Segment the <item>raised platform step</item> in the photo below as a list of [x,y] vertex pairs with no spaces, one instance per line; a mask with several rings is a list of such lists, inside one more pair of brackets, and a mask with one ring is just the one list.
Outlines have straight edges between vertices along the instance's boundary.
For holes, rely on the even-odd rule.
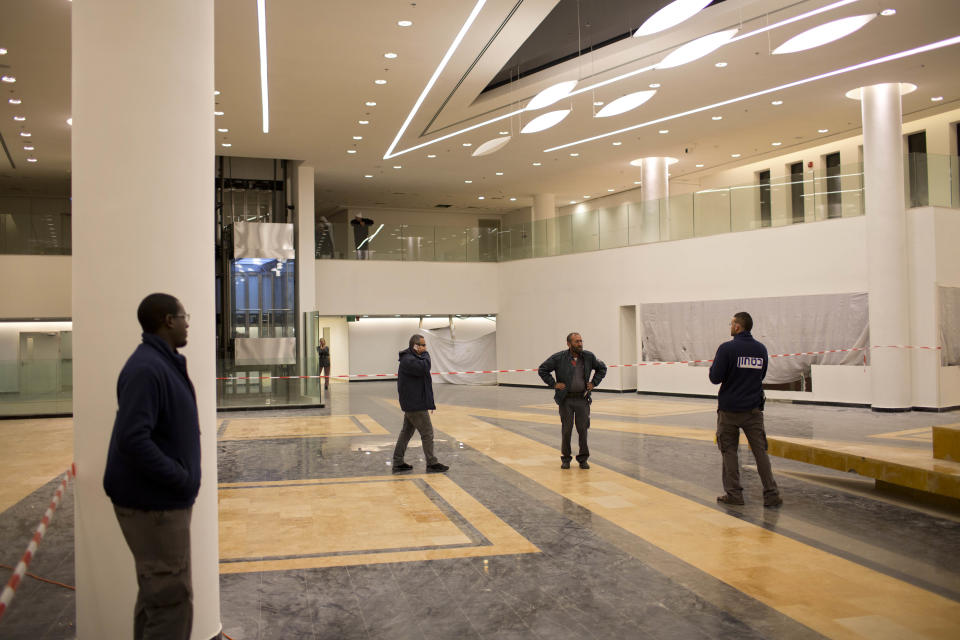
[[960,500],[960,462],[932,458],[928,450],[848,442],[782,437],[768,437],[768,451],[772,455],[847,472],[852,472],[884,482]]
[[947,461],[960,462],[960,423],[948,425],[933,426],[933,456],[938,459]]

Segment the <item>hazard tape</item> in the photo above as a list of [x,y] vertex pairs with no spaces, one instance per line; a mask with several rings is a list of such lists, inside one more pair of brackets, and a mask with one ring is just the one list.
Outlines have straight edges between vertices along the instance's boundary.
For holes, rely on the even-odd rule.
[[67,470],[30,542],[26,550],[8,582],[0,595],[0,619],[4,614],[14,597],[15,591],[26,571],[52,519],[53,514],[59,504],[68,482],[76,473],[75,465],[71,465],[71,468]]
[[[318,375],[292,376],[247,376],[217,377],[217,381],[272,380],[310,379],[396,378],[398,373],[379,373],[375,374],[347,374],[323,376]],[[713,362],[713,359],[702,359],[698,360],[645,362],[607,365],[608,368],[674,365],[705,364]],[[431,372],[431,375],[459,375],[505,373],[530,372],[538,371],[538,368],[527,368],[523,369],[508,369],[464,371]],[[867,351],[867,348],[856,347],[844,349],[834,349],[769,355],[770,358],[777,358],[852,352]],[[938,351],[943,348],[938,346],[893,345],[875,345],[868,349],[913,349]]]

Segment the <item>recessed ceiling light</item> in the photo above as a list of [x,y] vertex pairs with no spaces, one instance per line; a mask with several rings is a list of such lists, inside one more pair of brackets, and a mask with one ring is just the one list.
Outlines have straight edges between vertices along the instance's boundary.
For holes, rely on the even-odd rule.
[[592,196],[587,195],[584,195],[583,197],[584,199],[588,199]]
[[781,100],[775,100],[770,103],[774,106],[779,106],[783,104],[783,101]]
[[807,50],[824,45],[842,38],[855,32],[878,16],[874,13],[852,16],[832,21],[807,30],[791,38],[772,51],[772,54],[777,55],[797,52]]
[[486,198],[483,196],[478,196],[478,200],[483,200]]
[[13,116],[13,119],[16,121],[21,122],[26,120],[27,119],[23,116]]
[[669,130],[667,129],[662,129],[658,131],[660,132],[658,133],[663,134],[668,134],[669,132]]
[[23,147],[24,150],[28,151],[32,151],[36,148],[35,147],[31,145],[27,145]]
[[733,154],[731,154],[731,158],[737,158],[741,157],[741,154],[737,153]]
[[657,89],[661,87],[661,84],[659,83],[651,83],[647,86],[652,89]]
[[230,130],[227,128],[218,128],[217,131],[221,133],[226,133]]
[[495,175],[498,176],[502,176],[505,174],[502,172],[496,172]]
[[222,143],[221,147],[232,147],[232,144],[230,143]]
[[641,181],[633,181],[633,184],[636,185],[641,185]]
[[377,104],[377,103],[373,101],[366,101],[365,104],[366,106],[370,106],[370,107],[378,105]]
[[32,133],[26,132],[20,132],[20,136],[23,137],[31,137],[32,135]]
[[593,104],[593,106],[603,106],[605,102],[601,101],[594,101]]
[[728,66],[728,62],[721,61],[716,63],[715,62],[715,67],[720,68],[724,68]]
[[362,177],[369,179],[369,178],[373,178],[373,175],[369,174],[366,174]]
[[352,136],[352,139],[355,140],[361,140],[364,138],[361,136]]
[[348,149],[347,152],[349,154],[356,154],[357,152],[357,150],[353,149]]
[[6,55],[7,53],[8,52],[6,48],[0,48],[0,55]]
[[12,76],[4,75],[0,77],[0,81],[8,83],[14,83],[16,82],[16,78]]
[[615,99],[594,115],[599,118],[609,117],[621,114],[637,108],[652,98],[657,93],[656,90],[646,90],[628,94]]
[[532,166],[541,166],[542,163],[538,162],[534,162],[533,161]]
[[20,105],[22,102],[22,100],[17,98],[10,98],[9,100],[8,98],[8,103],[14,105]]
[[362,125],[366,125],[370,123],[369,122],[368,120],[359,120],[358,123]]
[[516,198],[514,197],[509,198],[510,201],[516,201]]
[[883,16],[889,16],[897,14],[895,9],[886,9],[882,11],[881,11],[880,15]]
[[674,68],[702,58],[710,54],[729,42],[739,30],[735,28],[706,35],[689,42],[679,47],[667,55],[656,65],[656,69]]
[[464,180],[464,183],[468,184],[472,184],[473,181],[471,180]]
[[612,188],[611,188],[606,191],[610,192],[614,192],[616,190]]
[[377,79],[373,82],[378,85],[383,85],[387,83],[387,80],[383,79]]
[[393,52],[388,52],[384,54],[384,57],[388,59],[394,59],[398,57],[398,54],[397,54]]
[[640,37],[666,30],[689,19],[710,4],[712,0],[674,0],[648,18],[634,33],[632,37]]
[[438,157],[434,154],[428,154],[427,157],[428,158],[432,159]]
[[533,133],[545,130],[557,124],[565,118],[570,113],[570,109],[564,109],[549,112],[539,116],[527,123],[521,130],[521,134],[529,133]]
[[397,22],[397,25],[401,27],[408,27],[413,25],[413,22],[409,20],[401,20]]
[[215,111],[214,114],[216,116],[223,116],[224,114],[224,112],[222,111]]
[[705,165],[701,163],[699,163],[694,165],[696,166],[694,167],[699,168],[703,168]]
[[621,146],[622,144],[622,142],[620,141],[615,141],[611,143],[613,144],[611,145],[616,146]]
[[222,93],[218,90],[215,90],[214,93],[215,96],[217,96],[221,94]]
[[70,117],[66,119],[66,123],[70,126],[72,126],[72,117]]
[[402,165],[394,165],[393,168],[396,169],[401,169],[402,167]]
[[936,97],[931,97],[931,101],[936,102],[942,101],[943,100],[943,96],[934,96]]
[[575,200],[571,200],[570,202],[569,200],[569,204],[576,204],[576,201]]
[[27,161],[32,163],[36,163],[37,161],[37,159],[35,158],[28,158]]
[[466,142],[461,144],[463,145],[461,146],[466,147],[471,147],[472,145],[472,143]]
[[825,133],[829,132],[829,129],[818,129],[818,133]]
[[771,145],[775,147],[783,145],[782,144],[782,142],[772,142]]
[[526,111],[537,110],[553,104],[569,95],[577,83],[576,79],[557,83],[541,91],[528,102],[525,108]]
[[722,120],[722,116],[716,115],[717,116],[712,116],[712,120],[717,121]]
[[572,157],[578,157],[579,155],[579,153],[574,152],[569,154]]

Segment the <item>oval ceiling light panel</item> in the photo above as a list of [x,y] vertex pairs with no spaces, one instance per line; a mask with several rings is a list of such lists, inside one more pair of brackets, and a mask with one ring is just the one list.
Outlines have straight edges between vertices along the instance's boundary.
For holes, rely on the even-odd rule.
[[540,109],[553,104],[569,95],[572,90],[577,84],[577,80],[571,80],[558,83],[540,92],[526,105],[525,110],[528,111]]
[[501,149],[511,140],[511,136],[506,136],[504,137],[500,137],[489,140],[480,145],[472,154],[473,157],[489,155]]
[[632,110],[643,104],[651,98],[657,93],[655,90],[646,90],[629,94],[613,100],[596,113],[595,117],[600,118],[618,115]]
[[704,36],[680,46],[665,57],[661,62],[656,65],[656,69],[663,69],[677,67],[701,58],[713,52],[729,42],[739,30],[737,29],[729,29]]
[[535,118],[529,122],[520,131],[524,134],[542,131],[554,126],[560,122],[570,113],[570,109],[564,109],[549,112]]
[[633,37],[639,37],[653,34],[668,29],[689,19],[698,13],[713,1],[711,0],[675,0],[652,15],[638,28]]
[[791,38],[772,51],[773,54],[782,54],[798,52],[821,46],[842,38],[855,32],[877,17],[876,13],[848,17],[823,24],[803,32]]

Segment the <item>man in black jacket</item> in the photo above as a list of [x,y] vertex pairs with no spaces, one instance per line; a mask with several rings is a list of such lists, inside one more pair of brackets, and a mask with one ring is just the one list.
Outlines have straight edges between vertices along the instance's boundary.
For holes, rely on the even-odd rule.
[[[587,438],[591,398],[590,393],[603,380],[607,369],[606,365],[591,352],[583,350],[583,342],[580,333],[570,333],[567,337],[568,349],[555,353],[540,365],[538,373],[548,386],[555,389],[554,401],[558,403],[561,422],[561,469],[570,469],[572,432],[575,421],[579,442],[579,452],[576,457],[581,469],[589,469],[588,459],[589,453]],[[556,372],[556,380],[551,374]],[[591,381],[591,372],[595,372]]]
[[720,345],[709,372],[710,382],[721,385],[718,395],[717,443],[722,455],[722,480],[725,494],[716,498],[719,503],[738,505],[744,504],[739,477],[739,462],[738,458],[739,430],[743,430],[754,456],[763,487],[764,507],[776,507],[782,503],[769,460],[763,420],[764,396],[762,384],[768,365],[768,354],[764,345],[753,338],[750,332],[754,323],[749,313],[739,312],[733,316],[730,325],[731,340]]
[[399,352],[398,385],[399,402],[404,413],[404,422],[395,447],[392,464],[393,473],[413,470],[412,465],[407,464],[404,460],[405,451],[414,431],[420,431],[427,472],[446,472],[450,467],[439,462],[434,453],[433,440],[434,436],[432,423],[428,412],[435,409],[431,375],[431,360],[427,350],[424,336],[416,334],[409,339],[409,348]]
[[166,294],[150,294],[140,303],[137,313],[143,331],[141,343],[127,361],[120,374],[117,385],[118,409],[109,446],[103,486],[111,500],[125,539],[134,557],[139,589],[134,612],[134,638],[189,639],[193,616],[189,522],[201,479],[199,419],[194,388],[187,373],[186,360],[176,350],[186,345],[189,316],[176,298]]

